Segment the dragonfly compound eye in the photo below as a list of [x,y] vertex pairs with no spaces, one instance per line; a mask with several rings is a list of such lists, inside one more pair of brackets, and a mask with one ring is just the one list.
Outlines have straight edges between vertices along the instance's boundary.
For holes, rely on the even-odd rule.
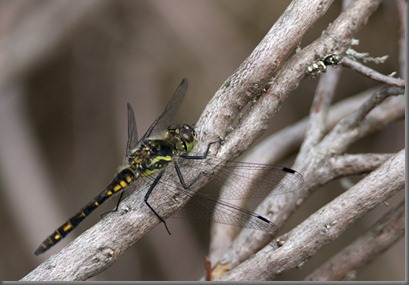
[[192,143],[193,142],[195,138],[195,134],[194,131],[184,128],[181,128],[180,131],[181,136],[182,140],[188,143]]
[[185,151],[190,152],[194,147],[196,139],[197,136],[195,131],[190,125],[184,124],[182,128],[180,128],[179,133],[180,133],[180,137],[183,143]]

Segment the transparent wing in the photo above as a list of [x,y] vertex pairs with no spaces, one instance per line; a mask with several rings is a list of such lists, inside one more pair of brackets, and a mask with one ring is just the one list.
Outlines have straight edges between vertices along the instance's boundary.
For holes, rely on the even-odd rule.
[[265,218],[255,213],[220,200],[215,200],[206,196],[196,193],[188,202],[185,207],[171,215],[172,218],[182,218],[204,220],[211,220],[215,222],[235,226],[255,229],[273,233],[277,230],[277,226]]
[[170,125],[171,121],[181,104],[183,100],[187,90],[188,84],[188,80],[184,78],[179,85],[171,98],[162,114],[155,120],[144,135],[141,140],[142,140],[148,137],[154,136],[158,133],[164,130],[166,131],[168,126]]
[[[298,190],[304,184],[303,176],[298,172],[290,168],[266,164],[261,164],[245,162],[229,161],[219,170],[215,172],[210,183],[203,187],[200,192],[206,193],[206,196],[228,200],[262,198],[268,196],[283,194]],[[183,165],[182,171],[182,175],[189,186],[189,177],[194,176],[192,173],[206,173],[202,170],[204,166],[215,165],[221,164],[216,158],[209,158],[201,160],[191,159],[175,158],[179,165]],[[169,166],[167,171],[171,171],[175,172],[174,167]],[[182,186],[183,191],[190,191],[184,189]],[[161,184],[166,182],[161,180]]]
[[187,90],[188,84],[188,80],[184,78],[179,85],[176,90],[174,94],[168,103],[165,109],[161,115],[153,122],[147,131],[138,142],[137,135],[137,131],[135,118],[134,113],[132,108],[128,103],[128,138],[127,149],[126,153],[129,154],[131,149],[135,148],[141,141],[148,137],[157,135],[158,133],[166,131],[168,126],[170,125],[171,121],[183,100]]
[[[160,194],[169,196],[169,200],[175,195],[186,195],[191,198],[184,208],[174,213],[171,217],[176,218],[183,218],[205,220],[211,220],[218,223],[261,230],[273,233],[277,227],[267,219],[257,214],[224,201],[222,199],[247,199],[256,198],[287,193],[298,190],[303,185],[303,178],[301,174],[294,170],[288,168],[271,165],[232,161],[227,163],[221,170],[216,172],[213,180],[196,194],[192,194],[189,189],[185,189],[179,184],[176,189],[174,182],[168,181],[169,177],[177,175],[173,166],[169,166],[166,171],[167,175],[158,183],[165,183],[168,187],[168,192]],[[187,184],[189,184],[188,180],[192,173],[200,170],[203,164],[210,164],[209,160],[215,163],[215,159],[209,159],[204,160],[183,160],[183,164],[188,167],[183,167],[186,173],[182,173]],[[218,199],[219,192],[223,187],[223,192]],[[154,177],[147,177],[143,179],[151,180]]]
[[126,156],[130,155],[130,151],[136,147],[139,141],[138,140],[137,127],[134,113],[133,109],[129,103],[127,103],[128,119],[128,139],[126,149]]
[[246,199],[259,198],[291,192],[301,188],[304,181],[302,175],[296,171],[289,168],[265,164],[230,161],[216,174],[212,183],[205,187],[209,196],[215,197],[219,196],[220,187],[224,189],[220,194],[220,199]]

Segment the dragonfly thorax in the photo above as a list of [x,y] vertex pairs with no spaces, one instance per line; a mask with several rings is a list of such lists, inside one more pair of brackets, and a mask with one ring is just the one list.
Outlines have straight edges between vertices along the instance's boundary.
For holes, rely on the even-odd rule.
[[196,133],[192,127],[186,124],[182,125],[173,124],[169,126],[168,130],[165,137],[161,139],[151,139],[147,138],[130,154],[129,159],[130,167],[139,172],[143,176],[148,176],[157,171],[167,166],[173,159],[173,157],[183,155],[189,153],[194,147],[196,139]]

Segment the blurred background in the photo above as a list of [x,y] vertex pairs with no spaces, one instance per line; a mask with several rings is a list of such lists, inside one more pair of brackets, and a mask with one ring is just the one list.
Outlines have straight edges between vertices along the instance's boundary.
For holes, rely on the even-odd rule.
[[[114,207],[116,201],[112,201],[91,216],[75,231],[44,255],[37,257],[32,253],[43,239],[107,186],[124,158],[127,135],[126,103],[130,102],[135,111],[140,137],[162,111],[181,79],[185,77],[189,79],[188,93],[174,121],[195,123],[213,94],[251,52],[287,7],[290,1],[234,0],[105,1],[0,0],[0,217],[1,237],[0,280],[19,280],[48,257],[58,251],[100,219],[100,214]],[[191,221],[171,220],[172,237],[160,226],[139,241],[111,267],[91,280],[196,280],[203,275],[208,243],[208,228],[196,227]],[[399,70],[398,45],[400,28],[394,1],[385,1],[357,37],[361,44],[354,49],[376,56],[390,55],[385,64],[372,67],[386,75]],[[323,249],[303,266],[281,275],[280,280],[299,280],[351,241],[385,212],[389,207],[380,205],[334,242]],[[318,79],[305,79],[290,96],[278,115],[274,117],[265,135],[296,122],[308,114]],[[404,243],[402,239],[356,276],[357,280],[404,280]],[[404,120],[388,126],[385,130],[364,139],[352,147],[349,152],[396,152],[404,147]],[[313,194],[288,223],[289,230],[343,191],[336,181]],[[377,83],[346,69],[342,75],[335,102],[377,85]],[[316,39],[341,10],[341,1],[335,1],[328,13],[313,26],[301,43],[301,48]],[[404,196],[400,193],[389,201],[392,206]],[[281,163],[291,166],[291,158]]]

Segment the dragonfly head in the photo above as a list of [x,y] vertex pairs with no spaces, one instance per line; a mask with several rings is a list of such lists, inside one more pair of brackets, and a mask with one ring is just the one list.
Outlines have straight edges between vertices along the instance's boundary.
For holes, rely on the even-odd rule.
[[183,124],[182,126],[178,124],[173,124],[168,127],[168,132],[169,136],[175,139],[179,142],[178,146],[179,150],[184,150],[182,151],[188,152],[192,151],[195,145],[197,137],[197,135],[193,127],[187,124]]

